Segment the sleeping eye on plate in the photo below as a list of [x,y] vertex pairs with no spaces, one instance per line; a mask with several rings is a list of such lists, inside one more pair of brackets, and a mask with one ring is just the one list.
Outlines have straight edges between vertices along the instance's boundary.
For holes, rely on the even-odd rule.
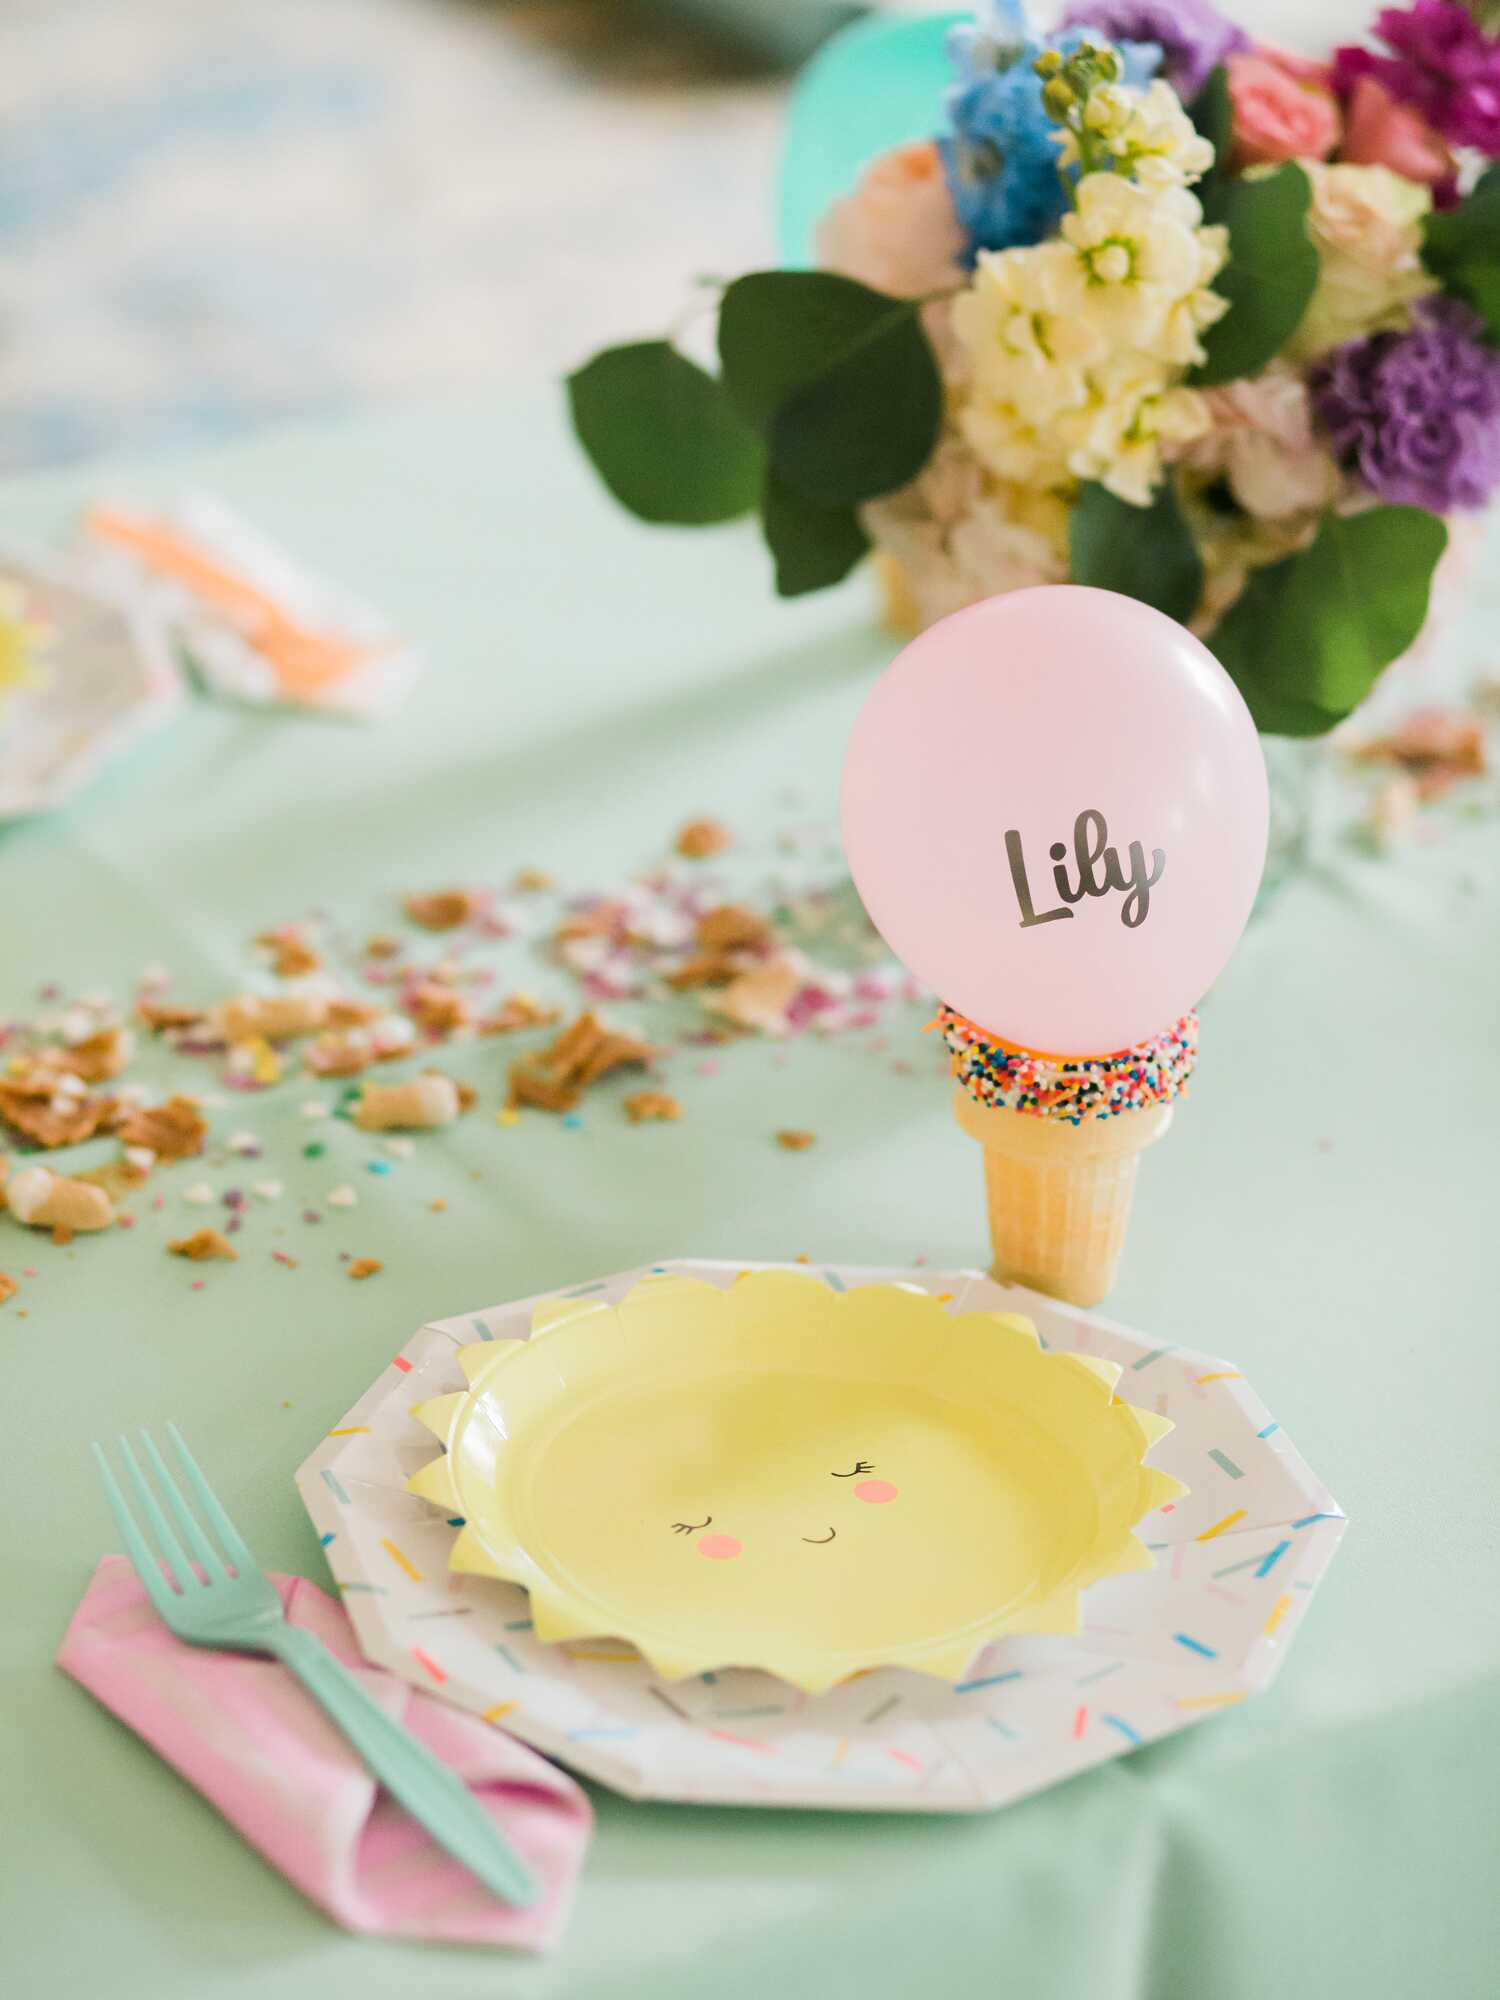
[[689,1534],[697,1532],[711,1524],[713,1518],[711,1514],[702,1522],[698,1523],[676,1522],[672,1524],[672,1531],[681,1534]]
[[851,1478],[871,1472],[873,1468],[872,1464],[863,1460],[857,1461],[852,1471],[834,1473],[830,1475],[839,1478]]

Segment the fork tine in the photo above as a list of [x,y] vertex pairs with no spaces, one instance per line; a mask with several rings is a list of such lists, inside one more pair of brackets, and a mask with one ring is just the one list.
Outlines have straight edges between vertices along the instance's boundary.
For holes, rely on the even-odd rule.
[[183,1498],[152,1436],[143,1429],[140,1441],[149,1460],[167,1507],[189,1544],[197,1561],[210,1578],[226,1579],[228,1572],[223,1559],[208,1538],[196,1517]]
[[167,1431],[185,1471],[194,1494],[237,1571],[241,1573],[253,1572],[257,1567],[254,1557],[212,1489],[174,1424],[168,1423]]
[[101,1446],[95,1441],[92,1448],[110,1510],[128,1555],[158,1613],[166,1618],[175,1595],[163,1580],[159,1564],[140,1532],[118,1485]]
[[137,1462],[128,1440],[122,1436],[119,1444],[129,1478],[163,1554],[180,1594],[197,1582],[184,1551]]

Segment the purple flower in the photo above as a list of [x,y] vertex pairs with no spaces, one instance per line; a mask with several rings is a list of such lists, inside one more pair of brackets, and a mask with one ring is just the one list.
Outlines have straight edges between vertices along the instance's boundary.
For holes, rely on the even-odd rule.
[[1315,410],[1340,461],[1386,503],[1414,505],[1439,514],[1483,507],[1500,484],[1500,351],[1482,342],[1478,316],[1457,300],[1425,300],[1417,307],[1409,330],[1375,334],[1337,347],[1311,375]]
[[1415,107],[1446,140],[1455,145],[1474,147],[1492,157],[1500,157],[1500,34],[1489,34],[1455,0],[1415,0],[1409,9],[1384,8],[1375,18],[1374,33],[1395,54],[1385,57],[1354,45],[1336,50],[1332,74],[1336,90],[1344,96],[1361,76],[1374,76],[1400,101]]
[[1247,33],[1219,13],[1209,0],[1072,0],[1059,25],[1066,28],[1094,28],[1117,42],[1124,40],[1158,45],[1162,53],[1162,75],[1185,100],[1195,96],[1214,67],[1251,44]]

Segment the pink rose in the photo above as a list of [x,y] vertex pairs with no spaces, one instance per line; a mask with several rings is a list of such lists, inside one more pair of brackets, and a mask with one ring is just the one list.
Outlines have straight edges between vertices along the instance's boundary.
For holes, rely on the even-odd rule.
[[1263,54],[1230,55],[1227,64],[1236,158],[1239,165],[1295,159],[1322,159],[1332,151],[1339,137],[1340,119],[1336,99],[1321,85],[1292,76],[1280,60]]
[[865,170],[855,191],[832,205],[818,228],[817,251],[819,264],[893,296],[918,297],[955,288],[965,280],[960,261],[965,245],[937,147],[931,142],[916,142],[879,157]]
[[1367,75],[1357,78],[1346,103],[1341,159],[1358,164],[1383,165],[1410,180],[1433,186],[1443,184],[1455,171],[1454,159],[1446,144],[1415,107],[1398,102],[1376,77]]

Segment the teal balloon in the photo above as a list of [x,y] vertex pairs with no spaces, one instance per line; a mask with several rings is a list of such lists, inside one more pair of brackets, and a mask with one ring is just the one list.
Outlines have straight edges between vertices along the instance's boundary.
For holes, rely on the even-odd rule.
[[792,93],[777,192],[777,241],[782,264],[797,268],[813,264],[816,224],[831,203],[853,187],[865,165],[875,156],[903,143],[936,136],[941,128],[943,95],[953,76],[943,47],[950,28],[973,18],[970,9],[935,15],[907,16],[878,15],[856,22],[830,39],[800,74]]

